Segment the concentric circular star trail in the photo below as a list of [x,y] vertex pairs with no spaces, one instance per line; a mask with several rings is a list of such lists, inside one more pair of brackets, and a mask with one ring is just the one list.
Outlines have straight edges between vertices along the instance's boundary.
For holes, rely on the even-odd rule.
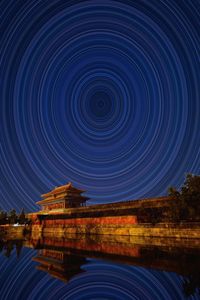
[[[200,173],[200,101],[199,92],[200,83],[199,36],[200,4],[198,0],[189,1],[159,0],[112,1],[96,0],[92,1],[2,0],[0,4],[1,23],[0,48],[1,57],[0,76],[1,89],[0,110],[0,177],[0,206],[6,210],[14,208],[18,211],[23,207],[28,211],[37,210],[35,203],[39,199],[41,194],[68,181],[72,181],[77,187],[85,189],[93,204],[163,195],[171,184],[178,187],[183,183],[185,172]],[[57,299],[98,299],[95,293],[99,292],[102,299],[134,299],[134,294],[137,299],[170,299],[168,292],[170,288],[175,299],[182,299],[178,291],[180,283],[168,275],[168,280],[162,276],[147,275],[146,270],[134,270],[106,267],[105,274],[94,264],[92,271],[73,280],[75,290],[67,290],[47,278],[35,277],[27,272],[23,283],[35,285],[29,298],[27,293],[23,299],[51,299],[51,294]],[[12,275],[3,285],[4,299],[11,299],[14,287],[9,293],[9,286]],[[23,263],[17,272],[22,271]],[[23,258],[24,266],[28,261]],[[119,292],[119,281],[122,287]],[[107,295],[103,294],[103,286]]]
[[143,1],[126,2],[122,1],[55,1],[40,1],[8,2],[3,1],[3,33],[1,40],[2,67],[1,130],[2,202],[3,207],[25,207],[30,210],[35,208],[34,204],[42,192],[69,180],[86,189],[95,203],[132,199],[145,196],[165,194],[170,184],[181,185],[185,172],[199,172],[199,166],[199,64],[199,51],[198,12],[195,3],[178,5],[173,1]]

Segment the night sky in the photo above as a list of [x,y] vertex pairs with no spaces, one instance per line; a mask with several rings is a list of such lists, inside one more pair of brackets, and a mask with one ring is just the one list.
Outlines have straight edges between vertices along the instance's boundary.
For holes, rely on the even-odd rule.
[[93,203],[103,203],[154,196],[165,195],[170,185],[178,187],[183,183],[186,172],[199,173],[200,167],[200,124],[199,120],[200,106],[199,95],[200,77],[199,50],[200,1],[39,1],[1,1],[1,33],[0,37],[1,65],[1,106],[0,110],[1,134],[1,206],[5,209],[13,208],[20,210],[23,206],[28,212],[37,209],[35,202],[39,199],[41,194],[55,187],[70,181],[76,186],[86,190]]
[[[13,208],[19,211],[23,208],[28,212],[39,209],[35,202],[39,200],[41,194],[70,181],[77,187],[86,190],[93,203],[106,203],[155,196],[166,195],[169,186],[181,187],[186,173],[200,174],[200,33],[200,0],[182,1],[164,0],[107,1],[1,0],[0,5],[1,22],[0,27],[0,180],[0,207],[6,210]],[[168,289],[161,275],[158,289],[163,298],[156,297],[143,299],[170,299],[161,292]],[[146,273],[141,271],[136,277],[141,279]],[[108,299],[125,299],[110,288],[120,298],[105,298]],[[115,272],[108,266],[108,272]],[[149,283],[153,282],[149,275]],[[182,299],[177,296],[172,299]],[[83,299],[96,299],[87,297]]]

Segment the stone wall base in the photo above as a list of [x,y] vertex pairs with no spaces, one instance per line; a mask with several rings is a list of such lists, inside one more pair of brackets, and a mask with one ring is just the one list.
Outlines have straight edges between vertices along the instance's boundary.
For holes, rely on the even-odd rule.
[[93,225],[89,225],[71,226],[56,226],[46,227],[38,225],[32,225],[32,232],[39,232],[43,234],[51,233],[57,236],[63,236],[71,234],[79,234],[92,235],[90,234],[99,235],[121,235],[131,236],[154,237],[177,238],[200,239],[200,224],[195,224],[195,226],[191,224],[178,225],[172,224],[161,224],[153,226],[150,224],[119,226],[115,225],[99,226]]

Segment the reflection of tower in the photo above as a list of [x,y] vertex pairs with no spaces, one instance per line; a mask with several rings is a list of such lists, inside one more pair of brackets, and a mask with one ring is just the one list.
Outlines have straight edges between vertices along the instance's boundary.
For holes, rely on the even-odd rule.
[[67,282],[74,276],[85,271],[81,269],[82,265],[86,263],[86,259],[83,257],[73,255],[63,252],[54,250],[44,249],[40,249],[42,250],[38,250],[38,254],[37,257],[34,257],[33,260],[40,263],[40,265],[36,267],[38,268],[36,269],[46,272],[52,276],[56,278],[65,282]]

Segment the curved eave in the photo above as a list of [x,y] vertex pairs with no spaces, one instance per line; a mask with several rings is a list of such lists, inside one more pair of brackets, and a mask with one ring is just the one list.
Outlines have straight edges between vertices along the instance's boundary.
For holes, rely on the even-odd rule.
[[[56,202],[67,201],[67,199],[54,199],[52,200],[43,200],[36,202],[36,204],[41,205],[49,204],[53,203],[52,204]],[[81,202],[85,202],[90,199],[90,198],[82,196],[79,197],[81,198],[74,198],[73,201],[76,202],[76,201]]]

